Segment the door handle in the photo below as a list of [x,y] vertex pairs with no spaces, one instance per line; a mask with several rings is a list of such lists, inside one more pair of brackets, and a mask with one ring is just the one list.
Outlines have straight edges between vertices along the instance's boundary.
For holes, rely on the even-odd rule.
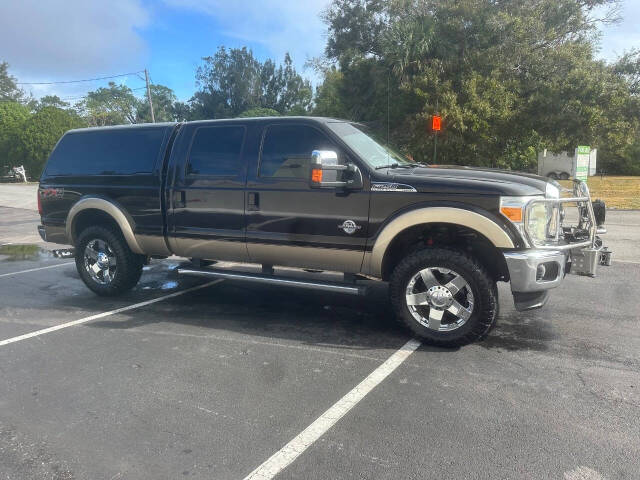
[[250,211],[258,211],[259,209],[259,193],[257,192],[248,192],[247,205],[247,209]]
[[186,192],[183,190],[179,191],[174,191],[174,208],[185,208],[186,206]]

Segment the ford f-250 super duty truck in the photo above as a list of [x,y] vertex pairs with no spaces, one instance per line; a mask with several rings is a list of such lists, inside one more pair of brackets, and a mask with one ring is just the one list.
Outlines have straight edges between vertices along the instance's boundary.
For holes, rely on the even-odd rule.
[[[81,129],[67,132],[56,145],[42,174],[38,196],[41,219],[40,234],[46,241],[74,245],[77,270],[88,287],[99,295],[117,295],[138,283],[145,261],[174,254],[193,260],[179,272],[356,294],[363,292],[357,280],[363,277],[389,282],[390,298],[399,319],[417,335],[439,345],[460,345],[485,336],[495,322],[498,308],[496,281],[509,281],[517,309],[533,309],[545,304],[549,290],[560,285],[569,269],[592,276],[598,263],[610,264],[610,255],[597,235],[604,232],[604,207],[591,200],[585,183],[575,182],[569,199],[557,183],[538,176],[474,168],[429,166],[413,163],[367,133],[363,126],[340,120],[304,117],[274,117]],[[329,282],[273,274],[273,265],[344,272],[344,282]],[[262,273],[250,273],[210,267],[217,260],[262,264]],[[574,224],[567,225],[569,206],[575,210]]]

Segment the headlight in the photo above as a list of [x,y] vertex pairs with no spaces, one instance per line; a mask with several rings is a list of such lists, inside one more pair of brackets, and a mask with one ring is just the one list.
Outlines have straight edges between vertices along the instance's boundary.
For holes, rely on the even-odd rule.
[[[541,197],[501,197],[500,212],[515,225],[528,245],[532,247],[539,245],[547,244],[556,240],[559,227],[558,205],[554,203],[544,202],[536,202],[535,199],[541,199]],[[553,195],[555,191],[547,189],[548,194]],[[558,196],[560,191],[556,188]],[[526,206],[531,202],[528,208]]]
[[531,205],[526,215],[526,229],[534,245],[543,245],[556,240],[556,236],[558,228],[557,204],[538,202]]
[[535,197],[501,197],[500,211],[519,231],[526,244],[528,244],[527,236],[524,227],[525,207],[527,203]]

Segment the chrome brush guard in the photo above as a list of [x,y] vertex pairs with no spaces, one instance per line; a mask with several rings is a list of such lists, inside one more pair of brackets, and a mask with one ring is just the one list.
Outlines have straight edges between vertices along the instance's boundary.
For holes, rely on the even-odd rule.
[[[573,189],[563,189],[562,193],[571,195],[558,198],[533,198],[527,203],[524,214],[524,231],[528,242],[537,249],[569,251],[571,262],[571,273],[594,276],[598,265],[611,265],[612,259],[612,253],[603,243],[598,234],[607,233],[602,225],[598,225],[588,187],[585,182],[578,180],[573,180]],[[530,217],[533,206],[541,203],[553,208],[553,217],[549,220],[555,224],[555,235],[543,243],[536,242],[533,235],[529,230]],[[565,207],[569,204],[575,204],[578,214],[578,221],[576,226],[565,227],[563,223],[565,219]]]

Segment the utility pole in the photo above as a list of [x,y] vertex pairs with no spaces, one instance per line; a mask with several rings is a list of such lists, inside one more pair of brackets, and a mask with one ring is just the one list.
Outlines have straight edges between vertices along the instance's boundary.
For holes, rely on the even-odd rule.
[[437,140],[439,131],[441,127],[440,124],[440,119],[438,105],[438,99],[436,99],[436,114],[434,117],[438,116],[437,126],[436,128],[436,123],[432,121],[432,129],[434,132],[434,140],[433,161],[433,165],[437,164]]
[[434,133],[434,142],[433,159],[433,163],[436,164],[437,152],[437,141],[438,133],[436,130]]
[[152,123],[155,123],[155,119],[152,101],[151,96],[149,79],[148,70],[146,69],[144,70],[145,74],[146,86],[148,101],[150,108]]

